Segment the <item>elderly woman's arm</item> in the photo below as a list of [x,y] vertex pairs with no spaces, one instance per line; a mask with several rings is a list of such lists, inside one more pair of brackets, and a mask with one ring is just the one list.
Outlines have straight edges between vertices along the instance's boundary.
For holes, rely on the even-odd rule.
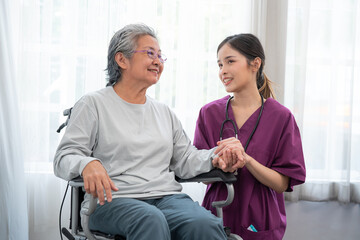
[[232,156],[228,154],[223,154],[223,157],[219,159],[214,153],[215,148],[208,150],[199,150],[192,145],[190,140],[183,129],[181,123],[174,113],[170,111],[171,116],[172,114],[173,134],[173,156],[171,162],[170,169],[174,171],[177,176],[184,179],[193,177],[202,173],[207,172],[214,168],[214,166],[220,168],[225,171],[234,171],[233,166],[236,162],[234,162]]
[[84,185],[86,192],[91,194],[95,197],[99,197],[100,204],[104,204],[104,189],[109,202],[112,200],[111,189],[116,191],[117,189],[109,177],[100,160],[92,157],[92,150],[96,143],[97,127],[97,119],[96,115],[88,104],[81,98],[74,106],[66,131],[57,149],[53,165],[55,175],[66,180],[70,180],[81,175],[84,180]]

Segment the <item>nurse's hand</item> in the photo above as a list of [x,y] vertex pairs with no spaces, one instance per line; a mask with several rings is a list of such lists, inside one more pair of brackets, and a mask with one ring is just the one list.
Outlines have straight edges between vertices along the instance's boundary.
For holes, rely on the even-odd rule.
[[216,168],[218,168],[225,172],[232,172],[236,171],[237,167],[235,165],[227,164],[228,160],[225,159],[221,157],[215,157],[212,161],[213,166]]
[[236,138],[232,137],[218,142],[218,148],[216,149],[214,153],[218,155],[218,159],[214,159],[216,164],[220,166],[219,168],[220,168],[224,171],[234,171],[239,168],[241,168],[245,166],[246,162],[245,156],[246,156],[244,149],[240,141]]
[[[82,175],[84,183],[84,187],[87,193],[91,194],[99,199],[100,205],[104,205],[105,201],[105,195],[108,203],[112,201],[112,195],[111,190],[118,191],[118,189],[108,175],[106,171],[102,165],[99,160],[94,160],[87,164],[83,170]],[[104,191],[106,192],[104,196]]]

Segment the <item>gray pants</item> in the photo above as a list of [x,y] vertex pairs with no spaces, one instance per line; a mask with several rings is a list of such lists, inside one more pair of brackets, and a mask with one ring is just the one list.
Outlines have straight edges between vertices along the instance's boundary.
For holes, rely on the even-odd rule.
[[215,216],[195,202],[187,194],[176,194],[154,199],[142,200],[126,198],[116,198],[110,203],[106,203],[102,206],[98,205],[94,213],[90,216],[89,225],[90,229],[112,234],[116,235],[126,236],[127,240],[150,240],[154,239],[159,240],[217,240],[226,239],[226,235],[223,229],[222,220]]

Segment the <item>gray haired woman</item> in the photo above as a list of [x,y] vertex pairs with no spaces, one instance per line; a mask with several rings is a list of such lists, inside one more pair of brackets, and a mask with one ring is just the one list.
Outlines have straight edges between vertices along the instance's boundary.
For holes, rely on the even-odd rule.
[[193,201],[188,195],[181,193],[182,187],[175,179],[175,175],[185,179],[210,170],[215,166],[222,166],[224,170],[230,170],[228,166],[219,159],[212,162],[214,150],[197,150],[184,132],[180,122],[170,108],[146,95],[147,88],[159,81],[166,59],[160,48],[154,31],[146,25],[132,24],[124,27],[115,34],[111,40],[108,53],[108,83],[106,88],[85,95],[75,105],[65,133],[58,147],[54,162],[54,171],[57,177],[69,180],[81,175],[84,180],[86,195],[83,205],[85,208],[90,194],[99,198],[99,205],[91,216],[89,224],[90,229],[116,235],[121,235],[129,239],[178,239],[217,240],[226,238],[221,219],[216,217]]

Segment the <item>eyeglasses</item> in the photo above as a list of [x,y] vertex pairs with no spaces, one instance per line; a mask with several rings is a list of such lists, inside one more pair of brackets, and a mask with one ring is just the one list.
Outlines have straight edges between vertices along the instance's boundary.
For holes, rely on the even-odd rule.
[[166,56],[165,55],[160,53],[155,53],[157,52],[151,49],[147,49],[149,50],[143,50],[133,51],[133,53],[142,52],[146,52],[149,58],[154,59],[159,58],[160,62],[163,63],[167,60]]

